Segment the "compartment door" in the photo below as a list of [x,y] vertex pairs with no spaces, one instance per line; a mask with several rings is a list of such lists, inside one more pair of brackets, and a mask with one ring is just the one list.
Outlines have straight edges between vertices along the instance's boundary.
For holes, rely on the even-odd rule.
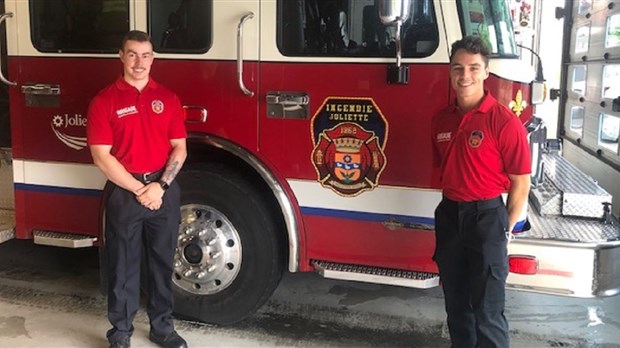
[[9,90],[12,134],[13,168],[15,185],[16,233],[17,238],[31,238],[31,230],[42,230],[97,235],[99,194],[105,180],[99,170],[93,165],[86,143],[86,113],[89,102],[98,91],[115,80],[123,70],[118,57],[121,38],[133,26],[134,3],[127,0],[77,1],[33,0],[29,1],[5,1],[6,11],[14,14],[7,20],[8,40],[8,78],[17,84]]
[[[433,1],[417,1],[412,4],[411,15],[404,23],[402,32],[403,62],[409,69],[409,82],[401,84],[388,80],[388,70],[396,65],[396,26],[386,26],[381,23],[374,0],[324,1],[281,1],[262,1],[259,130],[260,150],[286,182],[300,207],[305,233],[301,237],[309,259],[351,264],[361,264],[402,269],[433,270],[434,266],[431,259],[434,237],[433,233],[419,228],[432,220],[433,211],[440,194],[431,190],[432,160],[430,121],[433,115],[448,104],[448,61],[445,35],[439,35],[440,24]],[[309,263],[302,261],[302,268]]]

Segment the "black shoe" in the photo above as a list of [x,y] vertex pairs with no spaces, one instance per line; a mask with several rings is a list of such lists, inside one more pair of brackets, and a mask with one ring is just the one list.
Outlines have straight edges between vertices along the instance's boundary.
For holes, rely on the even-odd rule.
[[185,340],[175,331],[174,331],[166,336],[159,336],[150,331],[149,337],[150,341],[155,343],[162,347],[167,348],[187,348],[187,344]]
[[112,348],[128,348],[131,346],[129,337],[125,337],[117,341],[111,343],[109,347]]

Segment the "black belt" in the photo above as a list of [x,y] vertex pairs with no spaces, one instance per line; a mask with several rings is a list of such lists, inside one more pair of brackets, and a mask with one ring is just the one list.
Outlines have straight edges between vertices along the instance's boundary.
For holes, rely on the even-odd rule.
[[473,201],[464,202],[460,202],[451,200],[444,196],[443,201],[450,205],[457,206],[462,209],[468,210],[472,209],[473,210],[484,210],[489,209],[496,208],[504,204],[502,196],[495,197],[490,199]]
[[131,173],[134,178],[135,178],[144,184],[148,184],[152,182],[155,182],[159,181],[163,173],[164,169],[159,170],[155,172],[145,173]]

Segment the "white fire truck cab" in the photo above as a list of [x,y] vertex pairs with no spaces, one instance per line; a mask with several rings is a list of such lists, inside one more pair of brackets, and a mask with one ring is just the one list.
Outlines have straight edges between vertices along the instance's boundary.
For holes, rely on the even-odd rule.
[[[310,0],[3,0],[0,21],[3,32],[0,117],[0,240],[31,239],[35,243],[68,247],[99,247],[104,245],[102,217],[105,213],[101,194],[105,179],[93,164],[86,143],[86,109],[92,97],[121,74],[118,50],[123,35],[132,28],[147,31],[152,37],[156,57],[151,76],[176,92],[184,105],[190,155],[177,179],[182,187],[182,211],[174,275],[176,313],[186,318],[223,324],[239,321],[263,304],[277,286],[285,269],[291,272],[316,271],[326,277],[421,288],[440,285],[434,260],[434,209],[442,197],[433,177],[430,132],[430,118],[454,99],[449,82],[449,45],[466,34],[483,36],[493,53],[487,87],[499,101],[509,106],[529,130],[532,145],[534,181],[529,212],[529,233],[509,244],[511,271],[507,284],[515,289],[584,297],[615,295],[620,289],[620,231],[609,206],[612,196],[558,154],[547,148],[544,127],[534,115],[534,105],[543,99],[542,81],[537,81],[530,63],[519,59],[508,1],[501,0],[440,1]],[[102,262],[107,258],[100,247]]]

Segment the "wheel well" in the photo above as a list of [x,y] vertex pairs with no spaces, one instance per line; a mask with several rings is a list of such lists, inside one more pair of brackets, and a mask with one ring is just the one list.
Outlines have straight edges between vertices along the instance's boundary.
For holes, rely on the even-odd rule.
[[[188,141],[188,156],[185,165],[204,163],[216,163],[224,165],[229,168],[252,184],[259,192],[261,197],[268,207],[273,220],[277,224],[279,247],[282,251],[282,263],[289,259],[289,239],[287,229],[282,210],[272,190],[261,175],[250,165],[245,161],[229,151],[207,144]],[[298,231],[290,231],[294,234]]]

